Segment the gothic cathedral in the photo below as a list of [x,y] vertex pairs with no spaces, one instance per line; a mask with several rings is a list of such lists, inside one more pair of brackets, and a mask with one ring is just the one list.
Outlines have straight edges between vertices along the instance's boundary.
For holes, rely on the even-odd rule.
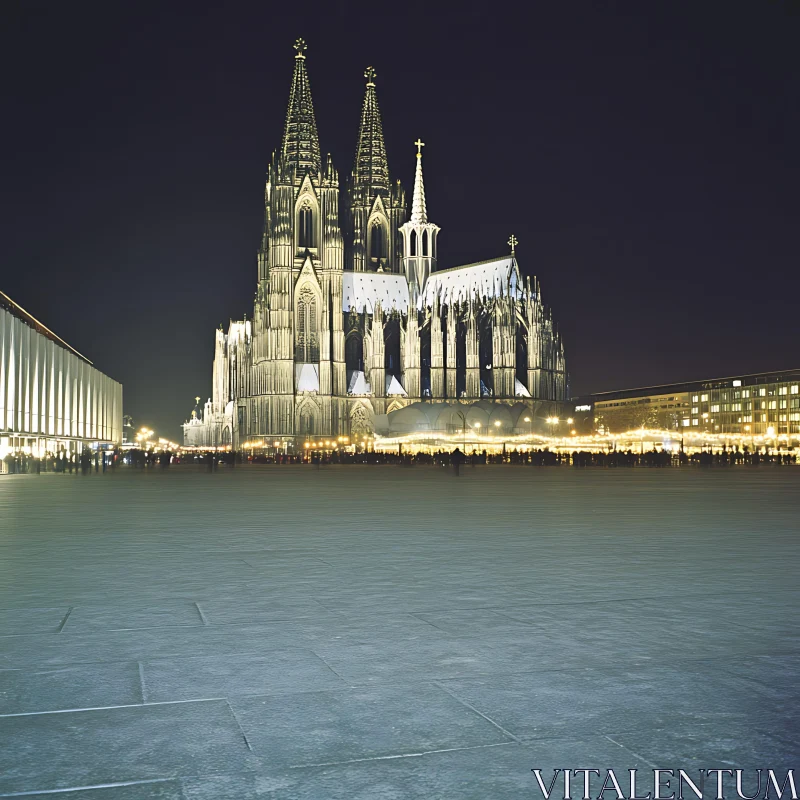
[[339,175],[329,155],[322,157],[307,71],[305,42],[298,39],[287,116],[280,150],[273,154],[266,181],[264,227],[258,257],[258,279],[252,317],[216,331],[212,397],[184,427],[186,445],[239,445],[254,438],[277,439],[301,449],[309,437],[335,438],[370,433],[393,412],[416,404],[450,406],[485,401],[535,409],[538,403],[565,401],[567,390],[563,345],[548,310],[542,305],[538,281],[523,280],[516,261],[512,236],[510,256],[448,269],[437,269],[439,227],[428,220],[423,179],[423,142],[417,139],[416,168],[410,215],[403,187],[390,179],[373,71],[369,67],[354,164],[341,213]]

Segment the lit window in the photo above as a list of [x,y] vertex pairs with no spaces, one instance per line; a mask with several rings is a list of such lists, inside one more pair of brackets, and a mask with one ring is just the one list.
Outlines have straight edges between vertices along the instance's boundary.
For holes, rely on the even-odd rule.
[[783,409],[787,408],[787,400],[782,398],[779,402],[779,408]]
[[732,406],[732,410],[735,411],[741,411],[742,409],[742,404],[740,403],[733,403]]
[[690,420],[687,418],[682,420],[682,423],[684,427],[688,427],[690,424]]
[[699,398],[698,395],[693,395],[692,398],[692,402],[698,402]]
[[717,404],[711,406],[711,412],[714,413],[718,412],[720,411],[720,407],[719,404]]
[[791,421],[800,421],[800,412],[793,412],[789,414],[789,417]]
[[708,400],[708,394],[704,394],[702,395],[701,396],[701,401],[703,402],[707,402]]
[[779,416],[779,421],[784,422],[785,422],[787,418],[786,414],[782,414],[780,415]]
[[790,393],[793,394],[798,394],[800,391],[800,386],[796,385],[792,385],[790,389]]
[[762,388],[758,390],[758,395],[762,397],[766,396],[766,388]]
[[697,419],[693,419],[692,421],[692,425],[694,426],[698,426],[699,424],[699,420]]
[[771,409],[776,409],[777,407],[777,403],[775,400],[772,400],[768,401],[768,408]]
[[742,420],[744,422],[752,422],[752,415],[753,414],[743,415]]
[[784,386],[779,388],[778,394],[781,395],[786,395],[788,391],[788,387]]
[[742,391],[742,398],[746,399],[751,397],[751,393],[750,395],[750,390],[746,389]]
[[742,385],[742,381],[740,380],[734,380],[731,384],[735,387],[739,387]]
[[699,411],[699,407],[696,406],[691,408],[691,413],[693,414],[697,414]]
[[766,414],[763,413],[758,415],[760,423],[761,422],[767,422],[767,414]]

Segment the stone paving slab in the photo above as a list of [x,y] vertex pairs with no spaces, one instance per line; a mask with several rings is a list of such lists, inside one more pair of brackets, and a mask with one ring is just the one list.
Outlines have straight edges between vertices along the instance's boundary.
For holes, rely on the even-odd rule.
[[230,655],[152,660],[142,662],[142,677],[148,702],[159,702],[248,695],[264,695],[346,688],[348,684],[328,667],[326,663],[310,650],[293,649],[289,650],[277,650],[265,655]]
[[435,686],[419,684],[412,687],[373,687],[342,691],[287,695],[265,698],[239,698],[232,700],[232,706],[254,750],[271,768],[333,763],[358,759],[405,755],[421,752],[499,743],[512,741],[512,737],[484,718]]
[[150,782],[141,782],[133,784],[84,789],[53,793],[49,792],[44,794],[37,793],[24,795],[29,800],[187,800],[179,781],[159,781]]
[[139,666],[135,661],[112,663],[8,670],[0,669],[0,715],[143,703]]
[[56,633],[61,630],[71,609],[66,607],[58,608],[12,608],[0,609],[0,637],[30,633]]
[[[649,769],[649,765],[631,752],[603,737],[585,735],[576,741],[555,740],[538,742],[534,745],[506,744],[426,753],[399,758],[366,760],[323,767],[312,767],[269,776],[263,774],[214,776],[208,779],[184,779],[183,785],[187,800],[335,800],[510,800],[528,800],[539,795],[530,769],[547,764],[543,769],[544,776],[552,776],[550,765],[556,763],[598,763],[623,773],[629,768]],[[572,797],[579,796],[582,789],[577,778]]]
[[530,768],[628,767],[797,766],[800,740],[800,596],[794,567],[800,555],[800,470],[601,470],[468,468],[458,480],[442,469],[349,468],[254,468],[208,474],[183,470],[125,472],[82,478],[52,475],[0,478],[0,794],[110,800],[400,798],[505,800],[538,796]]
[[0,717],[0,793],[65,789],[179,776],[185,774],[201,775],[246,769],[252,760],[243,735],[227,703],[220,701],[108,708],[68,713],[50,713]]

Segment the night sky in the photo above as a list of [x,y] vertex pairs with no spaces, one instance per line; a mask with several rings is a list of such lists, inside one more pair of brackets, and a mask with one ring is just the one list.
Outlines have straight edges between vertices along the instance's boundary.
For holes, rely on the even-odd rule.
[[277,4],[149,4],[5,3],[0,48],[3,87],[0,288],[124,385],[125,413],[175,439],[197,396],[209,397],[214,328],[252,311],[266,167],[281,138],[292,72],[295,37],[304,36],[322,151],[331,152],[342,177],[352,168],[367,65],[374,64],[390,167],[411,194],[416,137],[423,137],[428,216],[440,226],[440,268],[504,255],[513,231],[521,270],[537,276],[565,339],[572,394],[799,366],[798,340],[800,281],[800,15],[797,3],[689,2],[436,4],[292,3],[298,14],[282,13]]

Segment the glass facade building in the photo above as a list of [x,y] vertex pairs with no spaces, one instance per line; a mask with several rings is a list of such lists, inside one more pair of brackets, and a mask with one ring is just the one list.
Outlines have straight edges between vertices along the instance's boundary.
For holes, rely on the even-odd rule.
[[692,382],[601,393],[574,399],[575,413],[584,431],[590,428],[603,433],[621,433],[642,428],[713,434],[723,438],[727,435],[742,437],[776,437],[787,443],[800,443],[800,369],[777,372],[760,373]]
[[0,459],[15,451],[42,456],[45,452],[78,451],[85,445],[121,443],[122,438],[122,385],[96,369],[92,363],[0,291]]

